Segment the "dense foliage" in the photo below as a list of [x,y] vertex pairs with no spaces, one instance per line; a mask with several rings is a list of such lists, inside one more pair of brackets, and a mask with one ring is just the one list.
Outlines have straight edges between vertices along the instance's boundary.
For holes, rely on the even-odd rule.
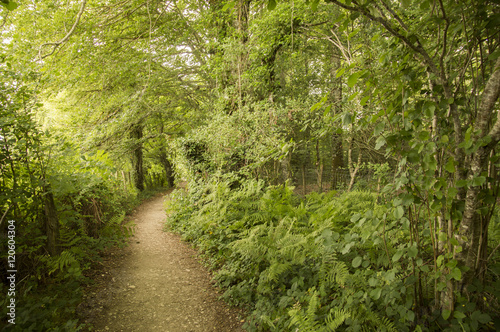
[[[203,253],[207,264],[215,269],[215,278],[225,291],[224,296],[230,303],[246,305],[250,313],[246,327],[251,331],[332,331],[337,329],[349,331],[368,330],[386,331],[441,330],[476,330],[480,327],[493,329],[492,316],[496,315],[495,300],[498,296],[498,282],[492,275],[481,292],[491,300],[480,306],[463,299],[452,317],[445,321],[440,311],[432,309],[434,283],[445,266],[434,267],[432,247],[428,239],[415,240],[411,228],[422,227],[421,233],[430,233],[429,225],[422,220],[407,219],[400,205],[395,206],[388,195],[383,196],[367,191],[313,193],[305,197],[294,195],[292,186],[266,186],[263,181],[245,180],[238,189],[231,189],[233,181],[218,179],[207,184],[189,183],[189,191],[179,190],[174,193],[167,210],[172,213],[167,224],[169,228],[181,232],[185,240],[192,241]],[[499,220],[498,214],[491,227],[496,243],[500,240],[497,231]],[[461,271],[457,268],[448,277],[459,279]]]

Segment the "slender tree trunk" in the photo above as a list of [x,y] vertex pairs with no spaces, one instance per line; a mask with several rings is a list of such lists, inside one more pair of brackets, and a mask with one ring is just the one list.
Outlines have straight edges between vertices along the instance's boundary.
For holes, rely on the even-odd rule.
[[[336,174],[339,168],[344,167],[343,154],[343,148],[342,139],[341,135],[337,133],[333,133],[331,137],[332,151],[332,165],[331,169],[332,175],[332,183],[331,188],[336,190],[337,186],[337,178]],[[335,53],[332,59],[335,65],[332,69],[331,77],[332,77],[334,83],[333,88],[331,93],[333,106],[332,109],[333,115],[340,114],[342,111],[342,78],[336,78],[335,71],[341,67],[341,61],[340,54],[337,56]]]
[[[465,202],[465,209],[458,233],[456,237],[463,250],[456,255],[458,261],[470,269],[464,275],[459,284],[459,290],[464,290],[471,283],[474,278],[481,278],[486,268],[487,258],[487,253],[484,249],[487,245],[487,231],[490,219],[490,216],[481,216],[478,212],[478,208],[482,205],[481,196],[481,186],[478,185],[474,186],[470,186],[467,190]],[[468,180],[472,181],[488,170],[488,157],[492,151],[500,141],[500,121],[498,118],[490,130],[494,107],[500,95],[500,57],[497,61],[492,74],[485,87],[477,116],[476,126],[480,133],[475,142],[489,135],[490,141],[488,144],[480,146],[474,155],[472,160]]]
[[132,161],[133,175],[134,185],[139,191],[143,191],[144,189],[143,157],[142,143],[141,140],[143,136],[143,128],[141,124],[133,126],[131,133],[131,137],[134,141],[134,147],[132,157]]
[[316,164],[317,180],[318,190],[321,194],[322,190],[322,179],[324,166],[321,160],[319,145],[319,140],[317,140],[316,143]]
[[356,165],[354,167],[352,160],[352,155],[353,143],[354,139],[352,138],[351,138],[348,151],[348,167],[350,175],[350,182],[347,191],[350,192],[354,183],[357,174],[360,168],[362,157],[361,149],[359,147],[358,150],[358,156]]
[[45,216],[45,231],[47,238],[47,250],[49,254],[53,256],[59,253],[58,241],[59,243],[59,222],[57,212],[53,195],[49,187],[45,186],[43,195],[42,197],[44,206]]
[[168,186],[171,188],[174,186],[174,181],[175,179],[172,165],[168,159],[166,153],[162,152],[160,155],[160,159],[165,171]]

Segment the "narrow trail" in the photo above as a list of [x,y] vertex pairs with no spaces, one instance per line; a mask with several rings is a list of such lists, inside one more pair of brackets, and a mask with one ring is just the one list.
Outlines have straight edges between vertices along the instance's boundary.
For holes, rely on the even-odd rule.
[[129,245],[114,256],[116,266],[109,271],[108,285],[94,296],[94,306],[100,307],[94,313],[91,322],[94,326],[94,331],[152,331],[172,332],[205,331],[243,331],[235,310],[228,308],[222,301],[218,300],[219,295],[211,283],[209,274],[196,259],[196,252],[180,240],[179,236],[165,232],[161,229],[166,218],[164,204],[165,196],[157,196],[139,207],[132,217],[137,225],[135,234]]

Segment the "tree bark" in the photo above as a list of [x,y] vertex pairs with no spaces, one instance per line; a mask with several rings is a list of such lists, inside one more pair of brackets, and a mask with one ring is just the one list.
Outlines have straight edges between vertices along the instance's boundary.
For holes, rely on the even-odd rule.
[[163,152],[160,155],[160,159],[165,171],[165,172],[167,183],[170,188],[174,187],[174,181],[175,179],[172,165],[168,159],[166,154],[167,153]]
[[[469,283],[475,278],[481,278],[482,273],[485,269],[487,261],[487,253],[484,249],[487,245],[487,230],[490,219],[482,216],[477,211],[481,204],[480,194],[482,187],[477,185],[468,187],[465,203],[465,209],[462,222],[460,224],[457,239],[462,247],[462,251],[456,255],[457,261],[470,269],[464,274],[460,284],[460,290],[464,290]],[[479,176],[488,170],[488,157],[492,149],[498,144],[500,137],[500,121],[497,120],[489,133],[488,128],[491,122],[494,106],[500,95],[500,57],[496,63],[493,74],[488,81],[483,92],[480,106],[478,112],[476,124],[479,134],[475,139],[475,143],[487,136],[491,139],[489,143],[479,147],[472,159],[468,180],[471,181]]]
[[48,189],[46,185],[44,188],[43,199],[45,215],[45,231],[47,238],[47,250],[49,254],[53,256],[59,254],[59,249],[58,245],[59,239],[59,221],[53,195],[49,188]]
[[137,124],[132,128],[131,133],[131,137],[134,141],[134,145],[132,157],[132,161],[133,175],[134,186],[140,191],[144,191],[144,183],[143,160],[143,155],[142,144],[141,140],[143,136],[143,128],[141,124]]

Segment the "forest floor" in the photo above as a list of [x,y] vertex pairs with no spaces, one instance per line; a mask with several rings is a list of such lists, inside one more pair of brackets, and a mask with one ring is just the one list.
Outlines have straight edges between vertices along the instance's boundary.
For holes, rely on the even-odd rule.
[[159,195],[139,206],[131,217],[136,223],[135,235],[130,239],[130,244],[124,248],[115,248],[107,252],[100,267],[92,271],[94,283],[85,293],[84,300],[79,307],[79,314],[83,321],[89,325],[91,331],[153,331],[170,332],[209,331],[243,331],[241,327],[243,322],[239,317],[240,311],[229,307],[219,299],[220,294],[211,281],[211,275],[198,261],[197,252],[181,240],[178,235],[163,231],[163,225],[166,218],[164,202],[169,196]]

